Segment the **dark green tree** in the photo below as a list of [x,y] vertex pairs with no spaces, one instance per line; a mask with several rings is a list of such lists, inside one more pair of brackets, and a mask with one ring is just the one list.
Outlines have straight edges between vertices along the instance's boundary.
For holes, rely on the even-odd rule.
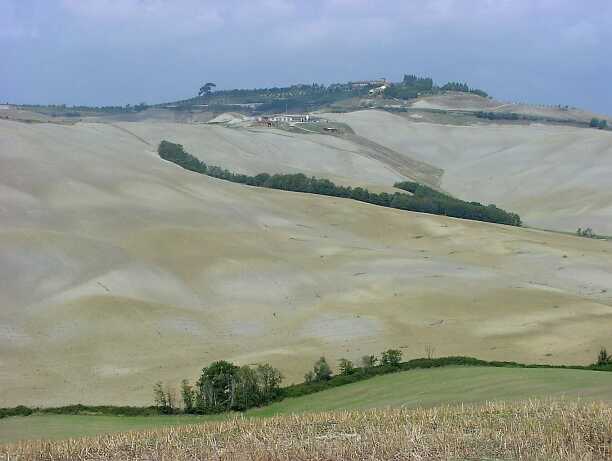
[[268,402],[277,398],[280,392],[280,387],[283,377],[280,371],[268,364],[259,364],[256,369],[257,381],[263,402]]
[[211,94],[213,88],[216,87],[216,83],[209,82],[200,87],[198,94],[198,96],[207,96]]
[[402,357],[402,351],[395,349],[389,349],[381,354],[381,365],[384,366],[395,367],[399,367]]
[[346,376],[354,374],[357,371],[353,364],[353,362],[347,359],[343,358],[342,357],[339,361],[338,369],[339,368],[340,375],[344,375]]
[[313,369],[314,377],[315,381],[326,381],[332,378],[332,372],[330,367],[325,358],[325,357],[321,356],[315,363]]
[[197,384],[198,393],[197,398],[197,404],[201,412],[208,413],[216,413],[230,410],[234,402],[236,378],[238,367],[231,363],[223,360],[212,363],[203,369]]
[[607,352],[606,348],[602,347],[599,352],[597,359],[596,365],[601,366],[610,364],[612,357]]
[[184,411],[187,413],[192,413],[194,409],[195,399],[195,392],[192,386],[190,385],[188,380],[184,379],[181,383],[181,394],[183,401]]

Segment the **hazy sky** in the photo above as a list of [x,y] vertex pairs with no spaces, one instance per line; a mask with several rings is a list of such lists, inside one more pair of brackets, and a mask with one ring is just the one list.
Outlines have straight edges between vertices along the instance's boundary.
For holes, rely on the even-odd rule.
[[0,100],[21,103],[53,103],[106,105],[173,100],[193,96],[202,82],[213,81],[221,88],[278,86],[293,83],[326,83],[376,77],[400,80],[405,72],[433,77],[436,82],[463,80],[503,100],[553,104],[569,104],[612,114],[612,0],[378,0],[0,0]]

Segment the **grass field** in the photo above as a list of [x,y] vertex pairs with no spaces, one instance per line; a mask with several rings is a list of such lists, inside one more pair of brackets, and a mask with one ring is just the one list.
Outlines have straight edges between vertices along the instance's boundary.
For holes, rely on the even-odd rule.
[[[533,398],[560,398],[590,400],[612,401],[612,373],[579,370],[494,368],[468,367],[448,367],[437,369],[417,370],[381,376],[307,396],[285,400],[270,406],[248,412],[248,416],[259,417],[323,411],[395,407],[430,407],[443,404],[470,403],[498,400],[512,401]],[[0,443],[24,439],[58,439],[132,430],[145,430],[165,426],[184,425],[227,418],[227,416],[172,416],[138,417],[46,415],[42,416],[14,417],[0,420]]]

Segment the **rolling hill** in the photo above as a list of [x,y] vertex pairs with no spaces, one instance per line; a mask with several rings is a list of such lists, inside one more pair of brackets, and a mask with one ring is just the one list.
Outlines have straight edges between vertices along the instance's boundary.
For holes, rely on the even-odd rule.
[[[0,389],[0,405],[56,405],[71,403],[149,404],[152,382],[195,377],[203,365],[221,358],[244,364],[267,361],[281,369],[289,382],[299,381],[315,359],[325,354],[331,362],[400,346],[406,358],[421,356],[429,344],[441,355],[466,355],[527,362],[588,363],[609,339],[608,321],[612,318],[612,249],[609,242],[387,209],[342,199],[247,187],[193,174],[161,160],[154,151],[160,138],[179,142],[207,162],[250,173],[299,171],[352,184],[387,188],[411,174],[409,161],[403,174],[377,158],[371,144],[331,136],[161,122],[49,124],[0,120]],[[398,137],[376,137],[357,122],[367,115],[376,123],[384,114],[369,112],[341,116],[363,138],[401,154],[410,143],[410,159],[444,169],[441,186],[465,198],[526,206],[528,223],[539,224],[529,203],[543,202],[542,214],[556,203],[565,208],[554,218],[563,223],[574,205],[546,198],[535,179],[521,182],[525,195],[533,185],[532,199],[501,199],[497,188],[471,179],[453,159],[462,145],[469,159],[471,141],[487,148],[500,139],[527,139],[518,129],[532,130],[536,139],[558,136],[560,128],[511,128],[508,138],[498,138],[504,129],[483,128],[481,141],[475,127],[462,131],[436,126],[415,126],[395,114],[389,123],[397,123]],[[599,170],[560,165],[555,150],[542,140],[543,154],[529,149],[517,158],[542,160],[535,171],[574,171],[559,177],[558,186],[573,174],[588,192],[598,184]],[[609,160],[606,133],[565,129],[566,136],[587,142],[586,166],[599,157],[602,171]],[[606,207],[590,212],[585,204],[581,219],[597,231],[605,230]],[[499,176],[507,169],[501,160],[472,167]],[[456,142],[456,150],[440,147],[447,135]],[[607,190],[602,188],[598,200],[605,202]]]
[[518,212],[527,225],[573,232],[579,227],[591,227],[604,235],[612,235],[612,189],[608,185],[612,170],[612,132],[546,124],[517,125],[481,123],[459,126],[420,122],[412,113],[396,114],[380,111],[359,111],[346,114],[327,114],[326,117],[348,124],[359,134],[399,153],[442,169],[441,188],[462,198],[490,203]]

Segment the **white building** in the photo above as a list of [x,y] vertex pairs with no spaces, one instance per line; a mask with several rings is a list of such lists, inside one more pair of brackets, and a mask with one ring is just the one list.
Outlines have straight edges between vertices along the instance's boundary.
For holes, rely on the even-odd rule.
[[278,114],[271,116],[267,119],[271,122],[283,122],[287,123],[306,122],[310,121],[311,118],[309,114]]

